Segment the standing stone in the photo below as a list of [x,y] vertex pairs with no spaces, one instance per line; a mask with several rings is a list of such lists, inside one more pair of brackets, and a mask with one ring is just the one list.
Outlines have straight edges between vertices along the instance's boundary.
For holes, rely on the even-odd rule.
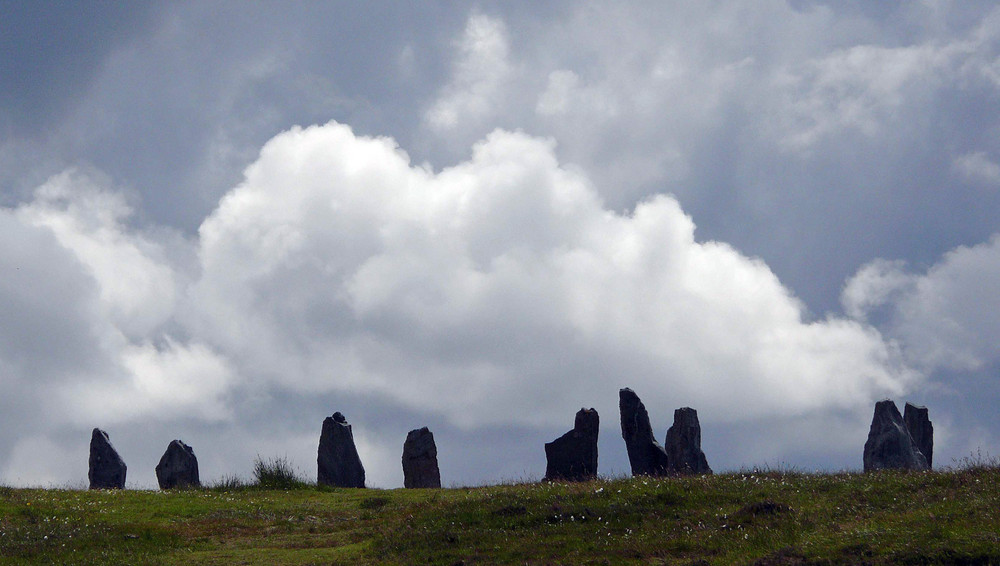
[[932,468],[933,438],[933,427],[928,415],[928,408],[905,403],[904,412],[904,421],[913,441],[917,448],[925,457],[928,469]]
[[890,399],[876,402],[874,414],[867,442],[865,443],[863,458],[865,472],[890,469],[926,470],[928,466],[925,458],[915,445],[897,408]]
[[701,449],[701,431],[696,409],[686,407],[675,410],[673,424],[668,430],[665,443],[665,450],[668,456],[669,468],[672,473],[687,474],[713,474]]
[[160,489],[164,490],[179,487],[196,487],[200,486],[198,463],[192,448],[179,440],[173,440],[168,446],[155,469],[156,476]]
[[340,412],[335,412],[332,417],[328,417],[324,420],[318,450],[318,483],[338,487],[344,487],[365,488],[365,472],[355,446],[351,426]]
[[599,417],[596,410],[582,408],[576,413],[574,428],[557,439],[544,445],[547,462],[545,480],[554,480],[559,479],[575,481],[583,481],[597,478],[598,452]]
[[437,458],[437,450],[433,435],[426,426],[420,429],[411,430],[408,434],[403,446],[402,461],[405,488],[441,488],[440,473]]
[[92,432],[92,437],[90,445],[88,478],[90,483],[90,489],[123,489],[125,485],[127,466],[112,445],[106,432],[96,428]]
[[642,475],[659,476],[669,474],[667,454],[662,446],[655,440],[651,427],[647,411],[638,396],[630,388],[624,388],[619,391],[622,436],[625,441],[633,476]]

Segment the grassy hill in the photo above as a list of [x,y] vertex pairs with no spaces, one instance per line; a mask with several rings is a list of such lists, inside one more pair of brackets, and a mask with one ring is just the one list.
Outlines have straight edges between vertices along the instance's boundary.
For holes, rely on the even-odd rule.
[[44,490],[0,488],[0,563],[7,564],[731,564],[1000,564],[1000,469],[976,465],[960,471],[941,472],[820,475],[766,471],[683,478],[602,480],[576,484],[526,484],[434,490],[342,490],[303,485],[288,490],[241,486],[233,481],[226,487],[165,492]]

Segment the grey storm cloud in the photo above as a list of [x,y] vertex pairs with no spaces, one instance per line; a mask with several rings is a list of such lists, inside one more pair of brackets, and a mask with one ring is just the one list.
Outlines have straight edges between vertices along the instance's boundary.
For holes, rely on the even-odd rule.
[[[341,409],[353,424],[374,485],[399,485],[398,455],[407,429],[429,424],[439,439],[444,481],[472,483],[540,474],[543,443],[566,429],[579,406],[594,406],[613,424],[618,387],[633,386],[651,408],[657,430],[676,405],[699,408],[709,458],[717,469],[767,462],[833,468],[857,466],[872,402],[886,395],[930,404],[944,461],[979,448],[998,451],[1000,423],[985,410],[997,396],[997,243],[1000,226],[1000,111],[1000,11],[992,3],[732,1],[707,5],[680,2],[415,4],[159,3],[0,3],[4,58],[0,65],[0,258],[6,275],[0,290],[0,383],[4,387],[0,479],[17,483],[72,483],[82,476],[90,427],[105,426],[135,471],[135,485],[152,485],[152,466],[169,440],[180,436],[204,458],[206,478],[240,471],[257,454],[286,454],[310,476],[322,417]],[[602,473],[624,472],[624,453],[613,425],[601,437]]]

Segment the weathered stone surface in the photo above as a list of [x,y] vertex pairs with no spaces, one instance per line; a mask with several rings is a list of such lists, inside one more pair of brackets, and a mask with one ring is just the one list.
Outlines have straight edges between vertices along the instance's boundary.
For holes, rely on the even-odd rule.
[[437,450],[433,435],[426,426],[409,432],[403,446],[402,463],[405,488],[441,488],[440,473],[437,458]]
[[166,449],[155,469],[156,476],[160,489],[170,489],[180,487],[196,487],[200,486],[198,463],[192,448],[179,440],[172,440]]
[[545,480],[554,480],[558,479],[576,481],[590,480],[596,477],[598,464],[598,451],[599,417],[596,410],[582,408],[576,413],[574,428],[557,439],[544,445],[547,462]]
[[863,458],[865,473],[885,469],[905,469],[918,470],[929,469],[926,460],[914,443],[896,406],[890,399],[877,402],[867,442],[865,444]]
[[318,452],[318,483],[338,487],[347,487],[364,488],[365,472],[356,449],[351,426],[340,412],[335,412],[333,416],[326,418],[323,423]]
[[91,489],[121,489],[125,486],[127,466],[112,445],[106,432],[96,428],[92,432],[90,447],[88,477]]
[[927,408],[906,403],[904,410],[904,421],[913,441],[917,448],[925,457],[928,469],[932,468],[933,442],[933,425],[929,419],[928,410]]
[[685,407],[675,410],[673,424],[668,430],[665,443],[665,450],[667,454],[669,465],[669,469],[672,473],[687,474],[713,474],[705,455],[701,448],[701,431],[696,409]]
[[669,474],[667,455],[662,446],[656,441],[652,431],[647,411],[638,396],[630,388],[622,388],[620,392],[620,409],[622,436],[625,441],[633,476],[642,475],[657,476]]

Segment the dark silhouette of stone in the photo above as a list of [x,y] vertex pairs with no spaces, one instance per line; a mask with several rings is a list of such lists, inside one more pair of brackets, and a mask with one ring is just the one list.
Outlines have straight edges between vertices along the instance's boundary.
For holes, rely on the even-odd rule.
[[898,469],[921,470],[929,469],[926,460],[913,441],[903,419],[894,403],[890,399],[876,402],[873,419],[868,438],[865,444],[863,459],[865,473],[885,469]]
[[92,432],[90,447],[88,477],[91,489],[123,489],[125,485],[127,466],[112,445],[106,432],[96,428]]
[[933,440],[933,427],[928,415],[928,408],[905,403],[904,412],[904,421],[912,439],[917,448],[925,457],[928,469],[932,468]]
[[405,488],[441,488],[440,473],[437,458],[437,450],[433,435],[426,426],[420,429],[411,430],[408,434],[403,446],[402,463]]
[[318,475],[317,480],[319,484],[341,487],[365,488],[365,472],[356,449],[351,426],[340,412],[336,412],[324,420],[318,450]]
[[166,449],[155,469],[156,476],[160,489],[169,489],[181,487],[196,487],[200,486],[198,463],[192,448],[179,440],[173,440]]
[[662,446],[655,440],[651,427],[647,411],[638,396],[630,388],[624,388],[619,391],[622,436],[625,442],[633,475],[663,476],[669,473],[668,462],[668,457]]
[[582,408],[576,413],[574,428],[557,439],[544,445],[547,462],[545,480],[558,480],[583,481],[596,478],[598,463],[598,451],[599,417],[596,410]]
[[665,443],[665,450],[667,454],[669,465],[669,469],[672,473],[685,474],[713,474],[701,449],[701,431],[696,409],[685,407],[675,410],[673,424],[668,430]]

